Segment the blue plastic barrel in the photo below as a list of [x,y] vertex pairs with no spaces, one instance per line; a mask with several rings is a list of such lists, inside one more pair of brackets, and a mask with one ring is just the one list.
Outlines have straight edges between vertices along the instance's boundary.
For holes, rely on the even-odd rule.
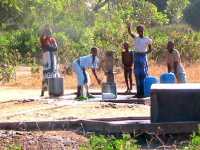
[[144,95],[145,97],[149,97],[151,94],[151,88],[152,84],[158,83],[159,81],[156,77],[152,76],[149,76],[145,78],[144,83]]
[[174,73],[165,73],[161,75],[160,78],[160,83],[176,83],[176,78]]

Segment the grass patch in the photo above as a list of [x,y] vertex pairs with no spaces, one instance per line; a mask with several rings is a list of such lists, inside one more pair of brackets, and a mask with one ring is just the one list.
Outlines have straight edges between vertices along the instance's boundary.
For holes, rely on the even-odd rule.
[[4,150],[23,150],[22,146],[21,146],[17,144],[14,144],[7,146],[8,147]]
[[125,134],[121,137],[123,138],[117,138],[113,136],[93,135],[90,138],[88,143],[81,146],[80,149],[81,150],[138,150],[140,148],[137,144],[135,139],[131,138],[131,136],[127,134]]
[[193,133],[191,137],[191,139],[188,145],[183,148],[183,150],[200,150],[200,132],[198,133]]

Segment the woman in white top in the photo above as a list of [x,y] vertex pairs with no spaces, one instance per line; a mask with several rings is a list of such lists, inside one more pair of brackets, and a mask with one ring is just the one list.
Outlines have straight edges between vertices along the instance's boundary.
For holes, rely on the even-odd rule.
[[88,84],[89,76],[87,72],[85,71],[90,68],[91,68],[94,75],[99,85],[101,82],[96,73],[96,69],[98,68],[99,60],[97,56],[97,48],[91,48],[91,54],[86,56],[83,56],[73,61],[72,67],[77,77],[77,83],[78,81],[77,90],[77,98],[80,98],[82,96],[81,93],[82,87],[85,86],[87,91],[87,96],[90,97],[92,97],[91,96],[88,91]]
[[129,23],[128,26],[128,32],[134,40],[135,49],[134,54],[134,71],[136,82],[137,89],[137,93],[135,97],[140,98],[144,97],[144,80],[148,75],[148,65],[147,54],[152,51],[152,40],[148,37],[144,36],[144,26],[142,25],[137,26],[136,30],[138,35],[136,35],[131,32],[131,27]]

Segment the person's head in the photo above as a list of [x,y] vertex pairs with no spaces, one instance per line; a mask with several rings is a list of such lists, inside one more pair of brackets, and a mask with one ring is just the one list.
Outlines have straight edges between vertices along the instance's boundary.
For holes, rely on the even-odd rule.
[[144,26],[142,25],[140,25],[136,27],[137,32],[140,37],[143,37],[144,33]]
[[43,33],[43,35],[47,36],[51,36],[52,34],[52,30],[49,26],[45,26]]
[[167,46],[167,50],[170,52],[172,52],[175,46],[174,41],[168,41]]
[[92,56],[97,56],[97,49],[98,48],[94,47],[92,49],[91,47],[91,52]]
[[123,47],[127,52],[129,49],[129,44],[126,42],[123,43]]

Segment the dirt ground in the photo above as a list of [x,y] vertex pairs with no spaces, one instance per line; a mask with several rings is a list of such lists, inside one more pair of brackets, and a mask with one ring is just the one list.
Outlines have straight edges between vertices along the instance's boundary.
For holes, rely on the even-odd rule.
[[[82,102],[74,101],[73,98],[69,99],[49,99],[48,97],[40,98],[41,74],[31,74],[30,67],[20,67],[17,69],[16,80],[4,85],[0,84],[0,121],[2,122],[6,121],[10,122],[15,121],[32,121],[55,120],[69,120],[77,118],[82,119],[106,118],[117,117],[150,116],[150,108],[149,106],[133,104],[118,104],[99,102]],[[79,145],[86,143],[88,139],[84,136],[72,131],[62,131],[40,132],[28,132],[6,131],[0,131],[0,150],[8,149],[12,149],[14,144],[16,149],[17,144],[21,146],[26,150],[49,150],[78,149]],[[189,82],[200,82],[199,74],[200,74],[200,64],[184,64]],[[70,75],[66,75],[64,83],[65,85],[66,93],[73,93],[76,87],[76,80],[74,74]],[[150,74],[159,77],[164,72],[166,72],[166,66],[157,64],[150,62]],[[123,76],[123,72],[121,69],[116,75],[117,88],[122,91],[126,91]],[[101,91],[101,89],[92,76],[92,83],[91,88]],[[99,73],[99,74],[103,82],[105,79],[103,73]]]
[[145,116],[149,116],[150,114],[150,108],[149,106],[134,104],[117,104],[101,102],[79,102],[70,100],[68,101],[64,100],[55,102],[56,101],[50,100],[39,100],[28,99],[24,100],[0,103],[0,120],[1,122],[20,121],[46,121],[44,120],[50,121],[54,120],[83,119],[107,118],[114,117],[130,117]]
[[80,145],[84,144],[88,141],[86,137],[77,133],[70,131],[49,131],[43,132],[39,131],[35,132],[29,132],[9,131],[0,131],[0,150],[22,150],[20,149],[27,150],[78,150]]
[[[30,67],[23,67],[21,66],[17,68],[16,75],[17,79],[0,87],[0,121],[18,121],[41,120],[55,120],[63,118],[75,118],[86,119],[102,117],[118,117],[141,116],[149,116],[150,113],[149,106],[138,105],[124,104],[110,104],[99,102],[80,102],[74,101],[74,96],[69,96],[59,99],[60,98],[52,99],[48,99],[48,92],[44,98],[39,97],[40,93],[41,79],[41,74],[31,74]],[[74,75],[66,75],[65,78],[65,95],[75,92],[76,82]],[[116,75],[116,79],[119,83],[118,90],[125,91],[123,81],[121,81],[120,73]],[[91,84],[91,89],[96,89],[96,91],[101,92],[101,87],[97,85],[94,79],[92,78],[94,81],[92,85]],[[99,75],[103,78],[103,74]]]
[[[18,89],[11,87],[5,87],[0,89],[0,122],[10,122],[17,121],[21,122],[26,121],[62,120],[85,119],[120,117],[149,116],[150,114],[150,108],[149,106],[133,104],[117,104],[101,102],[81,102],[72,100],[76,97],[67,94],[75,91],[66,90],[64,98],[54,99],[49,99],[47,95],[43,98],[39,97],[40,89]],[[49,131],[41,132],[43,131],[34,132],[4,131],[0,131],[0,150],[11,150],[15,149],[32,150],[78,150],[81,144],[85,144],[88,140],[87,136],[76,132],[77,131]]]

